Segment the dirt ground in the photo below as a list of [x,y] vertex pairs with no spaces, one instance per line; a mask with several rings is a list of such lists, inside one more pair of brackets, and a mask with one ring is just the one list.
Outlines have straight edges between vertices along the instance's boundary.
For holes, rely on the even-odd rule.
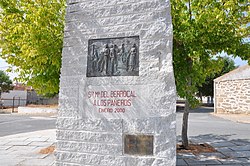
[[217,152],[212,146],[206,143],[202,144],[189,144],[189,147],[186,149],[184,149],[182,145],[178,144],[177,145],[177,153],[192,153],[196,155],[202,153],[208,153]]

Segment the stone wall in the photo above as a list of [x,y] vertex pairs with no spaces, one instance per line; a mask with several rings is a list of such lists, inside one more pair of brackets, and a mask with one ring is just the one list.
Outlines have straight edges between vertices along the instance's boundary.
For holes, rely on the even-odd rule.
[[[56,153],[57,165],[69,166],[73,165],[118,166],[175,166],[176,162],[175,146],[176,142],[175,119],[175,107],[176,99],[175,84],[172,63],[172,25],[170,13],[170,2],[165,0],[68,0],[67,12],[60,84],[59,109],[57,124],[57,149]],[[123,37],[127,36],[139,36],[140,40],[140,57],[139,76],[131,76],[86,78],[88,47],[88,39]],[[87,94],[88,89],[102,89],[109,90],[116,88],[135,89],[139,97],[135,100],[144,105],[134,105],[131,110],[146,113],[141,118],[126,114],[125,118],[89,118],[86,112],[95,111],[86,106]],[[124,134],[154,135],[154,140],[153,155],[149,156],[130,155],[124,154]]]
[[250,114],[250,79],[245,79],[243,80],[230,80],[218,82],[215,82],[215,112],[218,113],[243,113]]

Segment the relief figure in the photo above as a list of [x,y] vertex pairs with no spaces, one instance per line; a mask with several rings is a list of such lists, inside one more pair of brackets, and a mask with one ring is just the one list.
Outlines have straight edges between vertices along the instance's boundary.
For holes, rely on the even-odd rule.
[[94,72],[98,71],[98,61],[99,59],[98,54],[98,50],[96,49],[94,43],[92,46],[92,54],[91,58],[92,64],[92,72]]
[[115,69],[115,62],[116,52],[114,46],[115,45],[111,45],[110,52],[110,74],[113,75],[114,75]]
[[136,65],[136,61],[137,51],[136,44],[134,44],[129,52],[127,59],[127,70],[130,71],[134,71]]
[[102,58],[100,58],[99,62],[100,66],[99,68],[100,70],[98,71],[102,73],[104,71],[107,76],[109,72],[108,73],[109,66],[110,50],[108,44],[106,44],[106,45],[101,54],[102,54]]
[[125,44],[123,43],[121,47],[120,56],[122,60],[123,64],[127,63],[126,62],[126,57],[127,59],[126,55]]
[[121,58],[117,57],[120,55],[118,55],[119,49],[117,45],[115,43],[114,47],[115,51],[115,57],[114,61],[115,67],[115,72],[119,72],[118,69],[118,60]]

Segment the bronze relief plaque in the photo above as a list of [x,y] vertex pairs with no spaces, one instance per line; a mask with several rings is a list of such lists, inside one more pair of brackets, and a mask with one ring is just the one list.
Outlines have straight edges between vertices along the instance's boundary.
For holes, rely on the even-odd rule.
[[153,155],[153,136],[147,135],[125,135],[124,142],[124,152],[125,154],[134,155]]
[[90,39],[88,42],[88,48],[87,69],[87,77],[96,77],[119,76],[139,76],[139,36],[133,36],[129,37],[110,38],[100,39]]

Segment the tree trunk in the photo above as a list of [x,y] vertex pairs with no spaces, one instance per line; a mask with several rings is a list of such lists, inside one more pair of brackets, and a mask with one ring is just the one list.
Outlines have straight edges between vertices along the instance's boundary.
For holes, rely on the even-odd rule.
[[202,93],[200,92],[199,91],[199,97],[202,104],[203,102]]
[[187,134],[188,128],[188,124],[189,108],[189,103],[186,99],[185,104],[185,106],[183,116],[182,131],[182,144],[185,149],[189,148],[188,147],[188,138]]

